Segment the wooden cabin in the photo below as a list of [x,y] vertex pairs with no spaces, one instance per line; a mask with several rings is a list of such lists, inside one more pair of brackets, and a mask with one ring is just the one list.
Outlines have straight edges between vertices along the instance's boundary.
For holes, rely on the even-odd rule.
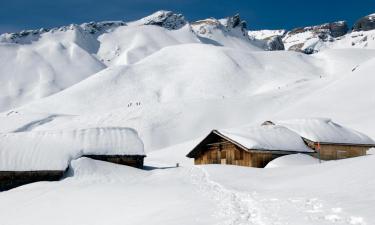
[[310,155],[323,160],[335,160],[366,155],[368,149],[375,146],[375,142],[366,135],[352,129],[344,127],[333,122],[329,119],[315,118],[303,119],[281,121],[276,122],[268,121],[264,122],[261,126],[254,126],[237,128],[229,130],[214,130],[195,147],[186,157],[193,158],[196,165],[205,164],[225,164],[245,166],[262,168],[266,166],[269,162],[278,157],[290,154],[301,153]]
[[43,181],[56,181],[61,179],[65,175],[71,160],[83,157],[140,168],[144,167],[143,166],[145,155],[143,142],[139,137],[136,131],[130,128],[112,127],[101,127],[99,128],[93,128],[70,130],[6,133],[8,134],[0,134],[0,191],[2,191],[22,185],[34,182]]
[[309,147],[315,150],[316,153],[313,156],[322,160],[335,160],[348,158],[362,156],[366,155],[368,150],[373,147],[375,147],[373,144],[363,144],[347,143],[349,144],[336,143],[316,142],[303,138]]
[[366,155],[368,150],[373,147],[375,147],[374,141],[366,135],[350,128],[345,127],[334,122],[330,119],[320,118],[306,118],[304,119],[295,119],[275,122],[267,121],[269,125],[270,123],[284,126],[300,135],[308,146],[316,152],[316,153],[312,155],[323,160],[335,160],[348,158],[362,156]]
[[[222,131],[214,130],[186,156],[190,158],[194,158],[194,162],[196,165],[205,164],[224,164],[263,168],[272,160],[281,156],[298,153],[312,154],[315,152],[306,146],[301,138],[296,134],[282,127],[276,126],[268,126],[266,127],[260,127],[256,129],[242,128],[236,131]],[[290,144],[284,141],[290,139]],[[280,137],[274,138],[275,135]]]

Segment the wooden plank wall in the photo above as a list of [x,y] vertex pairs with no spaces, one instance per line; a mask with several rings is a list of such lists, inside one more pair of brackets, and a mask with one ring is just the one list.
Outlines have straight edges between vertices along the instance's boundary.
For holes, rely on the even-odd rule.
[[195,159],[195,165],[206,164],[224,164],[244,166],[253,167],[263,168],[269,162],[273,159],[278,157],[278,155],[276,156],[271,153],[252,153],[245,151],[233,144],[222,139],[215,143],[206,146],[206,149],[202,150],[203,154]]
[[369,147],[364,146],[348,145],[336,145],[324,144],[320,144],[320,155],[319,157],[319,153],[317,146],[317,143],[310,141],[304,140],[307,142],[308,146],[318,152],[318,153],[312,155],[317,158],[320,157],[323,161],[324,160],[334,160],[348,158],[362,156],[366,155],[369,148]]

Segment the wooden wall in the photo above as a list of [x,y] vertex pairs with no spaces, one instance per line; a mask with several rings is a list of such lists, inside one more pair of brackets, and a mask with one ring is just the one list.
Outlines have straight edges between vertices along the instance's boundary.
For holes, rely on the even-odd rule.
[[144,161],[144,157],[146,156],[132,155],[87,155],[82,156],[85,157],[91,158],[97,160],[105,161],[118,164],[130,166],[138,168],[143,168]]
[[35,182],[44,181],[55,181],[60,180],[63,176],[65,171],[0,171],[0,191],[3,191],[23,185]]
[[267,163],[282,155],[275,155],[270,152],[258,152],[250,153],[223,139],[219,139],[218,142],[210,144],[205,146],[206,149],[202,150],[202,154],[195,159],[195,165],[206,164],[224,164],[244,166],[261,168],[266,167]]
[[348,158],[362,156],[366,155],[366,153],[369,148],[370,147],[362,146],[338,145],[320,144],[320,151],[318,150],[317,145],[317,144],[312,142],[308,142],[308,145],[318,152],[318,153],[313,156],[317,158],[319,157],[323,160],[334,160]]

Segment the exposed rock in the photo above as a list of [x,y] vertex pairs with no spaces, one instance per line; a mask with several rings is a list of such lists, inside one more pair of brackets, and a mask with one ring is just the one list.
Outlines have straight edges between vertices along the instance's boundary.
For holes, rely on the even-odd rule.
[[184,16],[180,14],[176,14],[170,11],[159,11],[155,13],[142,19],[144,25],[155,25],[163,27],[167,29],[174,30],[178,29],[184,26],[187,22],[184,18]]
[[307,32],[311,32],[317,36],[321,39],[326,39],[329,37],[335,37],[333,38],[339,37],[344,35],[349,31],[346,21],[339,21],[337,22],[327,23],[315,26],[311,26],[299,28],[294,29],[286,34],[289,35],[294,35],[300,33]]
[[220,28],[224,29],[224,25],[221,24],[220,21],[214,18],[210,18],[202,20],[201,20],[194,22],[191,24],[193,31],[199,35],[208,36],[215,30]]
[[226,27],[229,28],[234,28],[238,27],[242,30],[246,30],[247,29],[247,25],[246,21],[242,20],[241,19],[239,14],[237,14],[231,17],[228,17],[227,20]]
[[296,51],[302,52],[307,54],[311,54],[315,53],[319,51],[321,47],[326,44],[323,43],[332,42],[341,37],[347,34],[348,30],[349,30],[346,21],[339,21],[337,22],[327,23],[315,26],[311,26],[307,27],[297,28],[290,31],[283,37],[283,41],[286,49]]
[[356,22],[353,26],[353,31],[363,31],[374,30],[375,28],[375,14],[373,14],[363,17]]
[[304,44],[305,43],[300,43],[298,44],[297,44],[290,46],[288,50],[292,51],[303,52],[301,50]]
[[265,50],[272,51],[281,50],[285,50],[285,49],[281,36],[273,36],[269,38],[268,39],[266,43],[266,47]]

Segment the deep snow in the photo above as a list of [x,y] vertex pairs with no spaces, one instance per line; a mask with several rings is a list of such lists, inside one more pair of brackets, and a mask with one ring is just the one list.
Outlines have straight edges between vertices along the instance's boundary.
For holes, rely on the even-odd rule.
[[[374,75],[375,56],[373,31],[354,32],[321,47],[319,53],[312,55],[285,51],[267,52],[257,47],[253,41],[244,36],[241,29],[228,29],[224,20],[209,19],[199,23],[187,23],[177,29],[166,29],[160,26],[144,25],[144,20],[122,23],[91,35],[74,25],[52,32],[46,32],[20,43],[0,42],[0,111],[0,137],[18,137],[5,140],[1,143],[10,147],[0,149],[2,160],[6,160],[17,151],[5,152],[17,146],[33,147],[38,139],[42,145],[56,146],[56,152],[72,157],[72,148],[64,146],[73,139],[49,138],[50,134],[62,133],[72,138],[72,132],[91,128],[97,131],[104,127],[130,127],[136,130],[144,143],[146,154],[146,170],[140,170],[82,158],[72,161],[69,176],[59,182],[40,182],[0,193],[0,223],[5,225],[34,224],[244,224],[374,224],[375,185],[373,175],[375,156],[369,156],[317,164],[261,169],[213,165],[196,167],[185,156],[211,129],[226,129],[246,124],[258,125],[267,120],[278,121],[304,117],[327,117],[344,126],[357,130],[375,139],[375,102]],[[21,154],[17,165],[30,166],[30,154]],[[54,163],[49,151],[42,156]],[[123,143],[124,137],[112,142],[109,134],[110,143]],[[56,165],[63,165],[60,156]],[[97,135],[88,139],[94,143]],[[177,162],[182,166],[175,168]]]

